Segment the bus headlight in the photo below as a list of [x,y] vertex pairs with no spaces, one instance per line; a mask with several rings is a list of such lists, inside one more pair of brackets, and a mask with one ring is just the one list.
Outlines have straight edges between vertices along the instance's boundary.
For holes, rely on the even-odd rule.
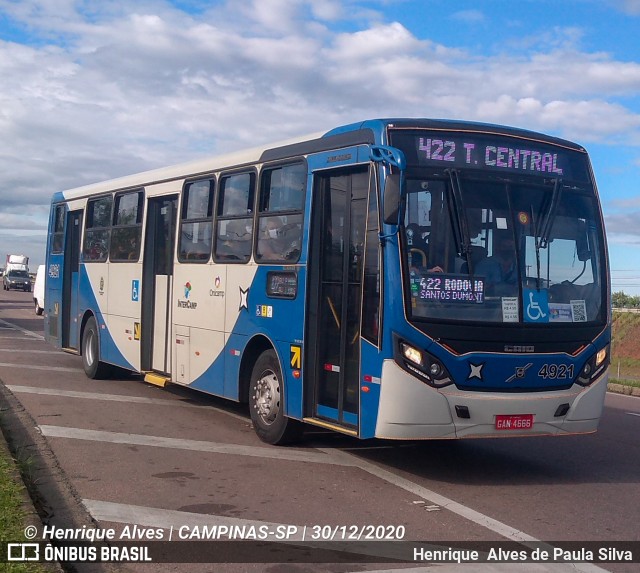
[[588,359],[575,381],[577,383],[583,386],[588,386],[601,374],[608,365],[610,360],[609,353],[609,346],[607,345],[602,349]]
[[403,356],[408,360],[419,366],[423,366],[422,353],[417,349],[403,342],[401,346]]
[[430,386],[439,388],[452,384],[453,381],[445,366],[439,359],[425,351],[418,348],[404,341],[397,339],[395,357],[396,361],[402,368]]

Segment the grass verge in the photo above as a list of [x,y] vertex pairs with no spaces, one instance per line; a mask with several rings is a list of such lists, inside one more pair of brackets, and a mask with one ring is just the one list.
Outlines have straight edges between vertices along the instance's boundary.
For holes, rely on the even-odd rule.
[[610,378],[609,383],[619,384],[624,386],[635,387],[640,388],[640,380],[621,379],[615,378]]
[[[25,526],[29,524],[27,511],[25,509],[26,490],[15,464],[6,447],[0,447],[0,539],[4,542],[18,542],[25,541],[24,531]],[[40,563],[0,562],[0,570],[9,573],[45,573],[51,570]],[[0,433],[0,441],[4,439]],[[3,552],[7,549],[5,545]]]

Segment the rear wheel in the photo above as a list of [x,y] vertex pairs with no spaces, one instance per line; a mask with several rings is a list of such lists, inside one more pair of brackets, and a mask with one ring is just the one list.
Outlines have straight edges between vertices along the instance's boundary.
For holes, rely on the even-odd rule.
[[35,311],[36,315],[38,315],[39,316],[43,314],[43,308],[39,306],[37,299],[34,299]]
[[100,379],[104,378],[109,374],[110,366],[100,361],[100,351],[97,324],[95,319],[92,315],[88,320],[85,326],[82,338],[82,357],[85,374],[92,379]]
[[269,444],[280,445],[291,442],[300,437],[302,429],[299,422],[284,415],[284,389],[283,378],[278,359],[274,350],[267,350],[260,355],[254,366],[251,377],[249,393],[249,406],[254,428],[260,439]]

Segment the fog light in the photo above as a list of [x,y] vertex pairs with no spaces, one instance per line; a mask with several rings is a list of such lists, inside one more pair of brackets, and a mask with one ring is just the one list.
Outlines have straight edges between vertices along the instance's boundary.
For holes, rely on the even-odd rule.
[[439,364],[435,363],[432,363],[429,369],[430,373],[434,378],[438,378],[441,374],[442,370]]

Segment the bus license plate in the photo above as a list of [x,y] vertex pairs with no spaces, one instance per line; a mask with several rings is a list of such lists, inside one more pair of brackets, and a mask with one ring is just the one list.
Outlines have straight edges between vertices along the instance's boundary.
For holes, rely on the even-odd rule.
[[531,429],[533,426],[533,421],[534,417],[533,414],[522,414],[518,415],[497,415],[495,421],[495,430],[520,430]]

